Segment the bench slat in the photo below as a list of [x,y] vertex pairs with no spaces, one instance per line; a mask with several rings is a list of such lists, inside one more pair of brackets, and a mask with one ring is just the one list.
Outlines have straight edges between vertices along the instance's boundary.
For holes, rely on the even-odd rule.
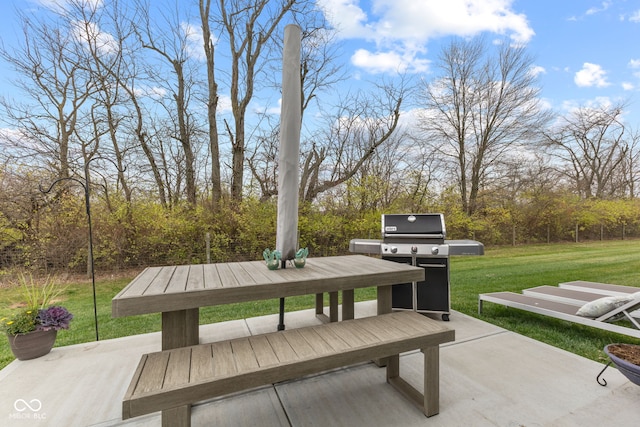
[[210,345],[204,345],[202,346],[197,346],[191,347],[191,352],[192,356],[190,374],[191,372],[190,380],[194,378],[196,379],[201,378],[212,378],[214,375],[214,370],[212,356],[212,350]]
[[256,356],[254,352],[248,339],[246,338],[231,341],[231,345],[237,368],[240,372],[245,371],[249,371],[254,370],[259,367]]
[[313,331],[319,335],[326,343],[336,351],[344,350],[350,347],[347,343],[338,336],[334,331],[329,328],[324,327],[324,326],[317,326],[313,327]]
[[188,347],[186,348],[182,348],[175,352],[171,352],[168,362],[163,387],[172,386],[178,384],[183,384],[189,382],[190,377],[190,373],[192,353],[192,349]]
[[299,330],[300,334],[305,340],[313,349],[315,353],[319,355],[324,354],[330,353],[334,350],[329,343],[318,334],[314,329],[308,328],[303,328]]
[[296,354],[300,359],[309,357],[317,353],[314,350],[304,338],[296,329],[286,331],[283,335],[289,344]]
[[424,327],[420,327],[414,322],[404,322],[400,319],[394,317],[388,318],[388,322],[397,328],[408,332],[413,334],[422,332]]
[[277,357],[274,351],[269,342],[265,336],[260,335],[260,336],[249,337],[249,342],[250,342],[257,360],[259,366],[261,367],[273,365],[277,364],[279,362]]
[[[149,354],[144,356],[123,402],[123,419],[186,405],[199,401],[259,386],[275,383],[378,358],[395,357],[402,352],[420,349],[437,365],[438,344],[454,340],[454,331],[434,320],[413,312],[399,312],[367,318],[346,321],[207,344]],[[429,398],[433,405],[425,400],[425,414],[430,415],[437,413],[437,366],[425,367],[425,385],[429,376],[431,393],[436,395]],[[190,378],[185,379],[183,367],[178,367],[179,362],[191,366]],[[397,377],[398,370],[394,369],[391,378]],[[191,360],[186,357],[190,352]]]
[[287,341],[282,334],[268,334],[267,338],[270,344],[274,351],[277,356],[280,363],[293,361],[297,360],[297,356],[295,352]]
[[341,340],[347,344],[347,348],[351,348],[355,346],[361,346],[374,343],[378,341],[375,337],[367,332],[364,332],[356,327],[350,325],[348,328],[343,325],[345,322],[340,323],[330,323],[326,325],[328,329],[332,330]]
[[225,341],[223,342],[216,342],[211,344],[211,348],[213,355],[213,376],[218,377],[231,375],[237,372],[236,366],[232,351],[230,341]]
[[359,325],[360,329],[364,329],[366,325],[367,330],[380,341],[384,341],[391,340],[398,337],[403,337],[410,336],[410,333],[404,328],[396,328],[388,322],[384,321],[376,321],[380,319],[375,318],[371,318],[372,320],[365,325]]
[[169,358],[169,353],[153,353],[148,355],[135,391],[135,393],[145,393],[145,392],[158,390],[162,388]]

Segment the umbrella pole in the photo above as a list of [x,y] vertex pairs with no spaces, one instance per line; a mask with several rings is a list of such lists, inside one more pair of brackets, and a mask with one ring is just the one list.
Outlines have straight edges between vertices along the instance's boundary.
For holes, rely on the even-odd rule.
[[[280,301],[279,322],[279,323],[276,330],[281,331],[285,330],[284,318],[285,306],[285,298],[281,296]],[[286,260],[281,260],[281,268],[284,269],[286,268]]]
[[277,327],[277,331],[281,331],[285,330],[284,319],[285,302],[285,298],[283,297],[281,298],[280,299],[280,306],[279,323]]

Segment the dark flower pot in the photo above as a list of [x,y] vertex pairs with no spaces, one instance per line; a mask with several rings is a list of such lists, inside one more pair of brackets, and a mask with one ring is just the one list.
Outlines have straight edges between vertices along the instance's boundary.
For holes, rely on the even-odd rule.
[[[604,351],[622,374],[635,384],[640,386],[640,366],[629,362],[611,353],[609,349],[610,346],[618,345],[620,344],[610,344],[605,347]],[[640,346],[634,346],[632,347],[638,347],[640,350]]]
[[15,357],[20,360],[28,360],[44,356],[50,352],[55,342],[57,335],[57,330],[50,330],[48,331],[35,331],[24,334],[10,335],[9,333],[7,336],[11,349]]

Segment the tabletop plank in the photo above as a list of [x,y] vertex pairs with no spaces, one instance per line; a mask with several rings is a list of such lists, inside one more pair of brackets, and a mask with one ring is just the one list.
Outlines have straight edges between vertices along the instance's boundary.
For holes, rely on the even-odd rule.
[[222,287],[222,280],[218,272],[217,264],[204,264],[203,266],[204,289],[217,289]]
[[264,283],[273,283],[276,278],[272,275],[269,274],[270,270],[266,269],[264,263],[258,262],[245,261],[239,263],[244,269],[251,277],[253,281],[257,284]]
[[137,277],[133,279],[131,283],[121,290],[114,298],[115,299],[127,297],[129,295],[138,296],[136,295],[141,295],[145,292],[149,285],[158,273],[159,272],[159,268],[145,268]]
[[238,285],[245,286],[250,286],[256,284],[256,282],[251,274],[250,275],[244,267],[243,268],[243,263],[240,262],[236,263],[231,263],[227,264],[234,278]]
[[194,265],[190,266],[189,273],[187,281],[186,290],[189,291],[196,291],[205,288],[204,279],[204,265]]
[[335,292],[373,286],[382,286],[424,280],[424,269],[362,255],[308,258],[305,267],[300,269],[292,267],[269,271],[263,261],[251,261],[185,266],[152,267],[145,270],[112,299],[112,317],[193,309],[202,307],[294,296]]
[[162,267],[158,273],[153,279],[143,294],[161,294],[165,293],[169,283],[177,266],[165,266],[167,267]]
[[222,263],[220,264],[215,264],[220,280],[220,286],[224,288],[225,287],[236,287],[240,286],[241,282],[235,277],[234,272],[232,268],[232,263]]
[[190,266],[186,265],[176,267],[168,282],[165,289],[165,293],[177,293],[186,291],[188,276],[189,276]]

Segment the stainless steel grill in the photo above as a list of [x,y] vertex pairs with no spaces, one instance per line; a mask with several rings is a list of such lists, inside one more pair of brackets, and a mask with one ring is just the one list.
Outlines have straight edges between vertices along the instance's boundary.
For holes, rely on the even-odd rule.
[[353,239],[350,243],[350,252],[360,253],[380,254],[384,260],[399,262],[421,267],[425,269],[425,281],[394,285],[392,292],[392,307],[397,310],[412,310],[425,313],[440,313],[444,321],[449,320],[450,306],[449,255],[482,255],[485,247],[479,242],[468,240],[445,241],[446,229],[443,215],[439,213],[428,213],[426,214],[391,214],[382,216],[382,240],[362,239]]

